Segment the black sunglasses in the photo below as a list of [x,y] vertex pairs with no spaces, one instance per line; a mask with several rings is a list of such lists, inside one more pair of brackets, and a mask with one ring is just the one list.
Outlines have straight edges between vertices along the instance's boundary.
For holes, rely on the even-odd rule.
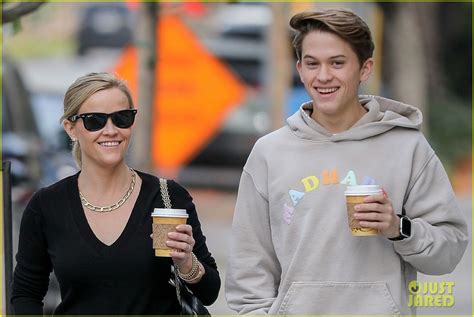
[[105,126],[109,117],[110,117],[114,125],[118,127],[123,129],[130,128],[134,122],[135,116],[137,112],[137,109],[127,109],[123,110],[107,114],[108,113],[86,113],[73,115],[68,118],[69,121],[74,122],[81,118],[83,122],[85,129],[89,131],[97,131],[103,129]]

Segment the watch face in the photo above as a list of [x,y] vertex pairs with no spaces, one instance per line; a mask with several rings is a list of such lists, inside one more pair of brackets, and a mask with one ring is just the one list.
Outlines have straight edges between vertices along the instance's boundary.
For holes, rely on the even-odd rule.
[[401,235],[405,237],[410,237],[411,235],[411,221],[406,217],[402,217],[401,220]]

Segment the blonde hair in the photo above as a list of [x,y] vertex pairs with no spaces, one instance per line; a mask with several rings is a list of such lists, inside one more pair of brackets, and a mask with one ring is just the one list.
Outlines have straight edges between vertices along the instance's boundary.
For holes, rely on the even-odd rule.
[[340,9],[330,9],[325,11],[313,12],[304,12],[294,15],[290,20],[289,24],[296,32],[293,43],[299,61],[302,57],[302,43],[307,34],[313,31],[320,31],[333,33],[348,42],[357,56],[361,66],[368,58],[372,57],[374,49],[374,45],[369,27],[360,17],[351,11]]
[[[100,91],[113,88],[118,88],[126,95],[130,108],[133,109],[134,105],[130,90],[127,86],[125,81],[122,80],[109,73],[103,72],[96,73],[90,73],[78,78],[67,90],[65,94],[63,103],[64,105],[64,112],[60,120],[61,123],[77,113],[84,102],[94,94]],[[72,144],[72,154],[75,161],[80,169],[82,164],[80,144],[77,141]]]

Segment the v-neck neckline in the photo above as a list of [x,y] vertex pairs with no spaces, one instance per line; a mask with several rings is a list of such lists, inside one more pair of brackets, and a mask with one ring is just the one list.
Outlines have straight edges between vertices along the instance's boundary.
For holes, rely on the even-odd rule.
[[80,234],[87,244],[99,255],[107,255],[117,250],[125,243],[126,243],[137,229],[141,219],[142,213],[140,209],[143,200],[147,195],[146,191],[149,191],[148,180],[144,177],[142,177],[141,173],[137,171],[134,171],[140,176],[142,181],[139,194],[126,224],[124,228],[116,240],[111,245],[107,245],[98,238],[92,229],[87,219],[80,200],[78,182],[79,171],[75,176],[74,183],[70,192],[70,205],[73,215],[73,217],[78,227]]

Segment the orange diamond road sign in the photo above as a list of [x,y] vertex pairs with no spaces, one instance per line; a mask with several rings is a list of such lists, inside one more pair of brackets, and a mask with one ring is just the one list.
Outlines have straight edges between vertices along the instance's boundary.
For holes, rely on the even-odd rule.
[[[152,159],[156,168],[177,168],[191,159],[211,138],[218,130],[228,112],[239,104],[245,95],[245,87],[224,64],[207,51],[191,31],[176,16],[162,16],[159,21],[157,32],[157,57],[156,88],[154,104],[154,112],[152,138]],[[135,47],[129,47],[124,52],[114,70],[119,76],[128,81],[130,87],[136,99],[137,93],[137,55]]]

